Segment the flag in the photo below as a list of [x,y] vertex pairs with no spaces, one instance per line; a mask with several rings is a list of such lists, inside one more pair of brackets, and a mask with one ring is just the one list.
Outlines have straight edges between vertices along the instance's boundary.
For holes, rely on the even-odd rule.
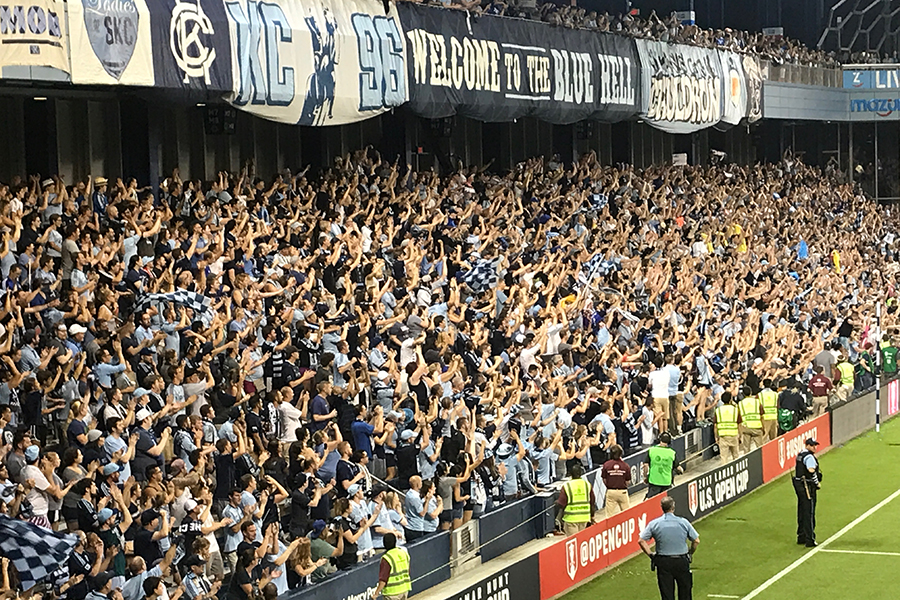
[[10,560],[17,570],[23,589],[27,590],[47,577],[67,561],[77,542],[77,536],[59,533],[19,520],[0,514],[0,554]]
[[476,294],[480,293],[488,289],[495,287],[499,279],[495,262],[486,260],[479,260],[472,269],[465,273],[462,277],[463,282]]
[[211,301],[207,296],[183,289],[179,289],[174,292],[168,293],[151,293],[142,295],[135,306],[135,313],[139,314],[150,308],[153,304],[164,303],[172,303],[192,309],[196,319],[200,319],[208,326],[212,319]]

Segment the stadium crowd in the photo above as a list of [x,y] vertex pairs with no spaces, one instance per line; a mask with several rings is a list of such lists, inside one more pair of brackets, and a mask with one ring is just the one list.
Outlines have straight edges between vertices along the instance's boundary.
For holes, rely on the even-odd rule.
[[[471,168],[443,178],[385,160],[370,148],[339,158],[321,174],[284,172],[264,181],[249,168],[205,182],[168,176],[157,192],[132,180],[32,178],[0,186],[0,362],[0,509],[5,515],[78,536],[77,548],[48,591],[70,600],[272,598],[375,556],[388,532],[404,543],[462,523],[561,479],[577,464],[588,471],[622,448],[626,454],[648,447],[663,430],[675,435],[709,418],[724,395],[756,394],[765,386],[780,393],[780,406],[803,418],[812,402],[807,384],[818,374],[817,397],[836,363],[850,359],[857,373],[837,372],[836,398],[872,383],[875,304],[886,302],[885,330],[895,323],[900,244],[896,217],[829,174],[787,157],[779,165],[635,168],[601,166],[593,153],[570,165],[533,158],[503,176]],[[20,577],[4,558],[0,575],[4,594],[15,594]]]
[[[645,19],[638,14],[612,14],[588,10],[573,2],[566,4],[551,1],[525,0],[427,0],[432,5],[466,10],[481,14],[545,21],[553,25],[607,32],[617,32],[631,37],[713,48],[727,49],[732,51],[751,54],[779,65],[785,64],[833,68],[840,68],[840,63],[835,53],[808,47],[800,41],[786,37],[726,28],[722,29],[702,28],[694,24],[683,24],[674,12],[662,17],[652,10]],[[868,53],[874,56],[878,53]]]

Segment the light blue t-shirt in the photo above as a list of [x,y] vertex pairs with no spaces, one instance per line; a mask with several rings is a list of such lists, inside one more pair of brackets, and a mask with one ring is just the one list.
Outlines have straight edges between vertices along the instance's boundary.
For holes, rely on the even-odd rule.
[[656,546],[656,554],[664,556],[680,556],[688,553],[687,539],[694,540],[700,538],[693,526],[687,520],[672,513],[667,513],[660,517],[650,522],[640,534],[640,539],[644,541],[655,540]]
[[424,500],[420,495],[419,491],[411,489],[407,491],[405,498],[405,509],[408,528],[413,531],[425,531],[425,518],[420,515],[424,507]]

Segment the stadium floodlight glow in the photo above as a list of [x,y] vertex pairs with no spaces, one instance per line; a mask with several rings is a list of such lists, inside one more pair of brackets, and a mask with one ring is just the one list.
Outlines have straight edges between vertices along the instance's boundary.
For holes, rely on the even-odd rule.
[[38,101],[45,101],[48,99],[45,97],[37,96],[33,98],[33,100]]

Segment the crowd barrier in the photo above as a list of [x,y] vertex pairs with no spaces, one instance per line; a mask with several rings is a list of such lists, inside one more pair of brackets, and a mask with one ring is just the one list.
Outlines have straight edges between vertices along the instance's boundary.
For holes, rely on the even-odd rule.
[[[370,560],[349,570],[340,572],[319,583],[289,591],[282,598],[289,600],[369,600],[377,585],[380,561]],[[450,532],[441,532],[410,544],[407,548],[410,554],[410,574],[413,581],[413,594],[432,587],[450,578]]]

